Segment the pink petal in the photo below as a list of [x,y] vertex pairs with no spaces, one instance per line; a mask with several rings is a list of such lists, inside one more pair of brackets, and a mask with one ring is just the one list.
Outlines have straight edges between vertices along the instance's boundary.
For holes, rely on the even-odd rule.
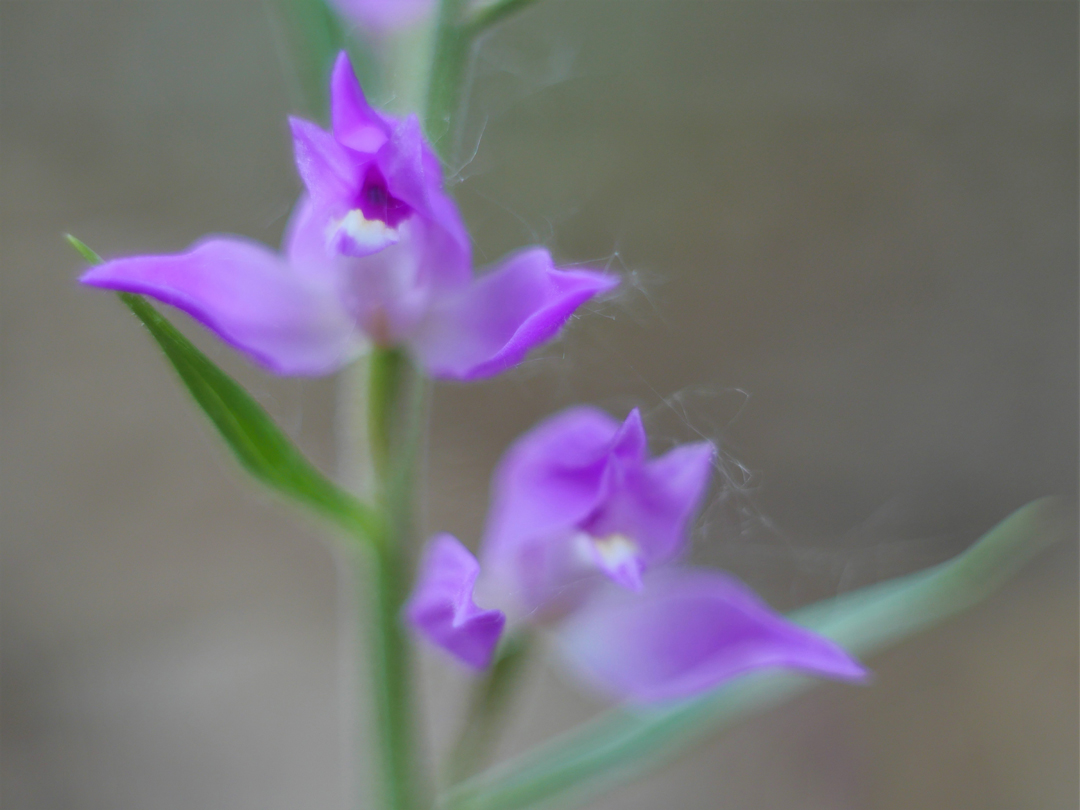
[[618,422],[599,409],[583,406],[566,410],[544,421],[518,439],[506,453],[495,472],[492,483],[492,503],[484,544],[485,565],[488,556],[515,552],[520,543],[551,534],[574,534],[578,523],[594,510],[602,494],[602,478],[606,456],[612,437],[618,429]]
[[584,527],[592,535],[602,537],[614,534],[625,534],[634,538],[640,549],[643,562],[648,566],[669,560],[680,552],[685,544],[691,519],[701,503],[710,479],[715,448],[709,441],[677,447],[655,460],[616,464],[610,471],[604,504]]
[[418,235],[418,247],[422,253],[427,279],[434,289],[448,293],[462,291],[471,280],[471,244],[467,230],[456,205],[443,189],[442,167],[425,139],[418,117],[411,114],[396,126],[389,141],[377,154],[375,160],[391,193],[414,210],[417,219],[424,224]]
[[314,376],[332,373],[353,360],[365,345],[361,335],[342,307],[332,287],[298,272],[287,261],[260,244],[234,237],[205,239],[183,254],[121,258],[90,268],[79,280],[86,285],[146,295],[183,310],[258,363],[276,374]]
[[358,81],[347,53],[342,51],[336,59],[331,80],[331,113],[334,137],[343,145],[360,152],[373,154],[388,140],[392,126],[392,119],[385,117],[369,105]]
[[531,348],[553,337],[579,306],[589,299],[616,286],[619,280],[612,275],[586,270],[558,270],[553,267],[548,252],[541,248],[531,248],[512,256],[498,268],[477,280],[466,292],[434,308],[412,345],[429,372],[438,377],[469,380],[495,375],[519,363]]
[[691,697],[747,673],[763,669],[786,668],[843,680],[858,681],[866,678],[866,670],[835,643],[793,623],[773,611],[747,587],[730,576],[712,570],[671,568],[648,575],[641,595],[610,586],[595,596],[565,623],[559,634],[561,650],[568,665],[588,682],[615,698],[649,702]]
[[310,197],[318,207],[342,213],[354,207],[355,198],[361,186],[363,171],[367,165],[360,155],[351,154],[335,140],[333,136],[313,123],[297,118],[289,118],[293,136],[295,163]]
[[473,601],[473,588],[480,569],[475,557],[452,535],[441,533],[430,540],[421,561],[415,587],[404,609],[405,619],[430,642],[448,652],[470,667],[481,670],[489,665],[505,622],[505,616],[501,611],[480,609]]

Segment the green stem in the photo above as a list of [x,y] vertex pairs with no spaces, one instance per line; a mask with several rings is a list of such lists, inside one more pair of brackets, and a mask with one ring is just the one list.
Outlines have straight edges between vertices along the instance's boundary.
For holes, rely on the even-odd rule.
[[488,29],[531,4],[534,0],[495,0],[470,15],[465,11],[468,4],[462,0],[441,0],[437,17],[431,65],[429,74],[425,123],[426,133],[440,155],[445,160],[449,158],[453,147],[456,115],[460,112],[461,95],[473,45],[478,37]]
[[373,499],[382,518],[383,534],[367,561],[366,573],[370,591],[372,621],[369,633],[375,712],[381,756],[377,772],[381,779],[381,802],[385,810],[411,810],[422,806],[427,792],[426,781],[419,767],[418,744],[415,733],[409,641],[399,615],[410,585],[414,531],[413,518],[416,460],[424,432],[425,392],[428,384],[400,349],[375,348],[370,356],[367,392],[368,441],[373,477]]
[[471,47],[471,39],[463,18],[463,0],[441,0],[438,11],[429,76],[424,124],[427,135],[443,160],[447,159],[452,148],[454,119],[459,107],[462,87]]
[[393,449],[401,429],[397,422],[401,417],[399,410],[402,403],[402,388],[409,361],[400,350],[376,348],[368,359],[368,442],[376,488],[374,498],[385,507],[389,494],[388,487],[393,474],[391,462]]
[[457,782],[471,775],[486,764],[505,725],[507,704],[520,680],[531,644],[531,637],[523,632],[511,637],[501,646],[494,664],[481,681],[476,685],[465,725],[452,751],[448,770],[451,783]]
[[417,769],[411,688],[409,647],[399,620],[401,605],[407,591],[409,565],[400,550],[384,546],[369,555],[361,575],[369,584],[370,601],[369,646],[369,664],[372,670],[372,693],[380,746],[379,760],[370,772],[379,785],[380,794],[377,798],[384,810],[411,810],[420,806],[424,789]]
[[[376,718],[381,749],[381,799],[386,810],[414,810],[424,801],[426,785],[418,765],[411,696],[411,671],[408,640],[400,621],[400,611],[407,595],[411,573],[415,469],[426,429],[426,393],[429,385],[410,363],[406,354],[398,349],[376,348],[370,356],[366,391],[367,441],[372,473],[372,499],[382,518],[383,533],[368,560],[367,579],[371,584],[373,624],[369,634]],[[480,30],[524,4],[518,0],[496,2],[473,20],[464,17],[465,0],[441,0],[433,39],[424,119],[427,135],[445,161],[453,148],[453,127],[472,44]],[[508,655],[479,705],[477,746],[481,755],[508,688],[519,654]],[[402,77],[410,78],[412,73],[401,66]]]

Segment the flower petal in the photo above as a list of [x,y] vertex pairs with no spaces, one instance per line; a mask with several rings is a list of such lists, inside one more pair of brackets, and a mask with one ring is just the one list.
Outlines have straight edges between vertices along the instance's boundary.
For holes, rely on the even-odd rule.
[[[333,135],[338,142],[361,153],[374,154],[389,138],[393,123],[392,119],[385,117],[369,105],[358,81],[347,53],[342,51],[336,59],[331,78],[331,112]],[[376,5],[369,1],[365,4],[354,4],[371,6]],[[392,5],[384,2],[380,5]]]
[[435,307],[411,345],[429,371],[436,377],[470,380],[497,374],[519,363],[531,348],[553,337],[575,310],[587,300],[616,286],[618,279],[612,275],[586,270],[555,270],[547,250],[532,247],[513,256],[495,270],[476,281],[465,293]]
[[578,531],[578,524],[597,508],[603,494],[603,477],[613,438],[619,430],[619,423],[603,411],[590,407],[574,407],[549,418],[519,438],[507,451],[492,478],[492,502],[481,551],[485,572],[485,585],[502,603],[529,612],[549,606],[555,600],[561,605],[576,602],[585,580],[597,572],[590,558],[589,539]]
[[564,411],[544,421],[519,438],[506,453],[494,475],[492,483],[492,503],[484,545],[484,558],[490,553],[499,553],[503,546],[516,546],[523,538],[542,537],[553,532],[568,532],[594,509],[601,495],[601,483],[608,447],[620,424],[600,409],[588,407],[576,407]]
[[648,575],[641,595],[611,586],[598,593],[566,622],[559,632],[560,648],[568,665],[593,686],[614,697],[642,702],[688,698],[745,673],[768,668],[790,668],[837,679],[856,681],[866,678],[866,670],[835,643],[791,622],[770,609],[749,588],[732,577],[713,570],[671,568]]
[[432,643],[448,652],[470,667],[482,670],[489,665],[505,622],[505,616],[501,611],[480,609],[473,601],[473,588],[480,569],[476,558],[452,535],[441,533],[430,540],[420,565],[416,585],[404,609],[405,618],[419,632]]
[[338,216],[342,216],[351,208],[361,186],[363,172],[370,160],[348,151],[335,140],[333,136],[313,123],[291,116],[289,120],[293,136],[295,163],[310,197],[317,207],[333,212]]
[[622,535],[614,534],[598,538],[591,538],[587,540],[590,555],[595,565],[615,583],[636,592],[643,589],[642,576],[646,566],[637,543]]
[[427,143],[417,115],[409,115],[395,127],[390,140],[376,155],[376,163],[389,191],[394,197],[412,208],[423,227],[417,242],[428,283],[435,289],[447,293],[455,293],[464,289],[471,279],[471,243],[463,221],[456,205],[443,189],[442,169],[438,159]]
[[615,461],[609,469],[605,484],[606,497],[602,506],[582,528],[595,537],[624,535],[633,539],[640,550],[643,564],[652,565],[670,559],[682,549],[687,537],[688,523],[698,507],[709,482],[715,449],[710,442],[678,446],[663,456],[648,462],[630,463]]
[[634,407],[630,412],[614,437],[612,444],[612,454],[621,461],[633,464],[642,462],[646,458],[648,447],[648,440],[641,417],[639,409]]
[[353,360],[366,344],[330,286],[298,273],[288,262],[262,245],[239,238],[211,238],[180,254],[117,259],[91,268],[79,279],[82,283],[102,288],[148,295],[186,312],[261,365],[278,374],[312,376],[330,374]]
[[340,265],[338,258],[329,248],[326,229],[330,216],[316,205],[306,193],[298,200],[285,230],[283,241],[283,251],[288,261],[303,272],[319,274],[325,276],[334,272]]

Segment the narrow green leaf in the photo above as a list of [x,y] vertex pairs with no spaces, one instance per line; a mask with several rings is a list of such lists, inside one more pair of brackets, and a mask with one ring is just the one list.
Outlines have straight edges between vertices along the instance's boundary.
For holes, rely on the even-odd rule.
[[103,259],[95,252],[71,234],[65,234],[65,238],[74,249],[89,263],[95,265],[103,263]]
[[[371,540],[377,537],[375,516],[366,506],[322,475],[301,453],[246,390],[217,366],[141,296],[119,292],[120,298],[142,322],[164,352],[192,396],[216,428],[242,466],[254,477],[277,492],[318,512],[352,534]],[[103,260],[74,236],[67,235],[67,240],[89,263],[98,264]]]
[[[698,698],[665,709],[639,713],[614,710],[515,759],[456,786],[444,798],[441,806],[458,810],[511,810],[549,806],[557,801],[560,808],[572,806],[622,782],[628,781],[667,761],[690,742],[730,724],[744,716],[811,687],[820,682],[788,673],[746,677]],[[975,604],[1002,583],[1026,561],[1065,533],[1049,498],[1023,506],[959,556],[925,571],[880,583],[806,608],[793,614],[792,619],[836,641],[850,651],[863,657],[901,640]]]

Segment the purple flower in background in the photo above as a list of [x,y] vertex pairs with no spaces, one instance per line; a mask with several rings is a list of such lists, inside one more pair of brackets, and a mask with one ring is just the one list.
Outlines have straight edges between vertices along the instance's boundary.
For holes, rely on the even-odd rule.
[[520,362],[531,348],[553,336],[582,302],[617,285],[617,277],[588,270],[557,270],[544,248],[530,248],[516,253],[479,278],[473,280],[469,239],[454,202],[443,191],[441,168],[413,116],[397,120],[368,106],[346,54],[341,54],[332,76],[332,133],[297,118],[292,123],[297,166],[307,188],[288,227],[283,256],[250,241],[234,237],[210,237],[183,254],[117,259],[90,269],[80,279],[89,285],[150,295],[187,312],[264,367],[283,376],[330,374],[352,361],[370,345],[403,346],[434,376],[467,380],[496,374]]
[[502,630],[503,612],[477,608],[473,601],[479,575],[481,602],[510,611],[518,621],[553,625],[566,662],[586,680],[613,697],[647,702],[691,696],[748,671],[781,666],[843,679],[860,679],[865,671],[835,644],[791,623],[768,608],[745,586],[723,573],[668,564],[685,548],[689,522],[707,486],[714,448],[709,442],[680,446],[655,459],[648,458],[646,437],[636,409],[621,424],[601,411],[581,406],[558,414],[521,437],[506,454],[494,477],[492,508],[481,552],[482,566],[457,540],[442,534],[429,545],[406,617],[427,639],[475,669],[485,668],[499,640],[492,623],[471,625],[472,616],[496,616]]
[[617,698],[645,702],[686,698],[750,671],[771,667],[794,669],[843,680],[863,680],[867,671],[836,644],[776,614],[743,583],[718,571],[673,566],[648,575],[640,595],[609,587],[596,594],[560,627],[556,636],[566,664],[599,690]]
[[[647,440],[637,409],[622,424],[597,408],[579,407],[562,412],[527,432],[507,451],[493,478],[493,502],[481,555],[483,562],[482,601],[495,603],[526,621],[553,621],[585,599],[590,591],[607,579],[633,592],[642,589],[642,573],[650,566],[676,556],[685,544],[689,521],[707,486],[714,449],[709,442],[681,446],[656,459],[648,459]],[[449,588],[470,605],[479,564],[462,565],[459,555],[469,553],[454,540],[458,555],[451,566],[444,553],[429,552],[423,563],[412,601],[417,604],[436,603]],[[455,635],[475,635],[474,629],[458,623],[449,634],[444,623],[420,621],[411,609],[406,616],[428,639],[471,664],[453,648],[463,643]],[[432,549],[446,547],[448,535],[432,540]],[[498,638],[485,635],[482,641],[493,649]],[[442,573],[432,569],[445,564]]]
[[367,32],[381,34],[408,27],[419,22],[433,11],[436,5],[435,0],[331,0],[331,3],[343,17],[355,23]]

